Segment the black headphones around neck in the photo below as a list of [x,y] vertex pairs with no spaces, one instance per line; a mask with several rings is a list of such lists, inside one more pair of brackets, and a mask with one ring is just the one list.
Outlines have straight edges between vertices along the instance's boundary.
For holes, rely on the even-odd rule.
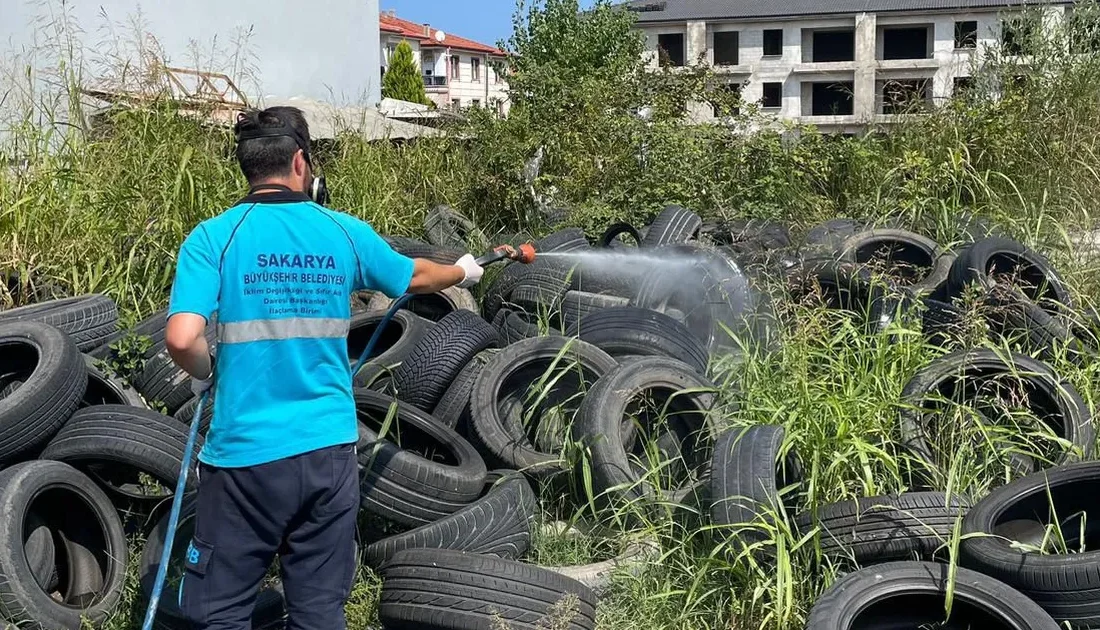
[[[279,126],[262,126],[258,124],[244,125],[245,122],[251,122],[245,114],[240,114],[234,129],[235,136],[238,143],[244,140],[269,137],[289,137],[294,139],[312,170],[313,166],[308,138],[304,138],[292,127],[276,117],[279,122]],[[319,177],[313,176],[307,191],[308,196],[316,203],[323,206],[329,202],[329,193],[324,176]],[[263,184],[257,188],[264,188]]]

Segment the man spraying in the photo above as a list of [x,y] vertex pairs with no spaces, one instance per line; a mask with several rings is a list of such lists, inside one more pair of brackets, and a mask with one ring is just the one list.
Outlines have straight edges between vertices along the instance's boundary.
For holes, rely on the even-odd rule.
[[[370,288],[395,298],[404,293],[433,293],[455,285],[469,288],[481,278],[483,270],[469,254],[449,266],[399,255],[365,222],[321,206],[327,196],[323,179],[313,177],[308,127],[300,109],[275,107],[241,115],[236,125],[238,162],[251,187],[250,194],[218,216],[200,223],[188,236],[180,250],[168,314],[166,343],[173,360],[192,377],[196,396],[213,387],[213,420],[200,453],[194,535],[188,547],[185,572],[178,595],[183,612],[197,630],[248,630],[260,583],[277,554],[280,560],[290,630],[341,630],[347,627],[343,609],[355,575],[354,534],[360,495],[355,444],[358,436],[347,347],[351,292]],[[203,330],[217,311],[216,365]]]

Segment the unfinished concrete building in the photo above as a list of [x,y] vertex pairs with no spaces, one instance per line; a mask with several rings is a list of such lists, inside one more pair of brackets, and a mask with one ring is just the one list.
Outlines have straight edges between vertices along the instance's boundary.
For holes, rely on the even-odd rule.
[[[1000,46],[1011,54],[1019,44],[1012,13],[1021,0],[637,0],[626,3],[646,36],[648,63],[681,66],[702,62],[712,66],[729,89],[740,91],[743,101],[759,103],[763,110],[783,119],[814,124],[827,131],[857,132],[870,122],[886,123],[945,99],[968,84],[976,52],[988,46]],[[1061,19],[1073,2],[1053,1],[1044,5],[1045,19]],[[701,103],[691,109],[696,120],[723,115],[718,110]]]

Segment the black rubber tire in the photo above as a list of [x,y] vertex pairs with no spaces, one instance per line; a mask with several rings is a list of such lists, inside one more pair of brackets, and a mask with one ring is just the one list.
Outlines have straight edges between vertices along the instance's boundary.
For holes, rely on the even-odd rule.
[[[163,404],[169,414],[174,413],[193,396],[191,389],[191,377],[177,365],[168,352],[165,341],[162,337],[151,350],[152,354],[148,356],[141,372],[131,380],[133,387],[150,403],[157,401]],[[206,326],[204,334],[208,344],[212,347],[216,347],[217,328],[216,319],[212,317]]]
[[766,546],[774,537],[769,530],[776,526],[774,515],[793,517],[794,497],[788,489],[800,485],[803,480],[801,461],[793,450],[784,450],[785,428],[774,425],[758,425],[745,428],[733,428],[720,435],[714,444],[710,470],[710,484],[709,489],[711,521],[732,544],[742,546],[762,559],[774,556],[774,550]]
[[828,258],[835,258],[837,251],[846,239],[864,230],[864,224],[854,219],[838,218],[826,221],[811,228],[804,236],[802,250],[805,254],[815,257],[820,256]]
[[1020,287],[1028,299],[1048,311],[1052,310],[1052,302],[1072,308],[1072,301],[1067,286],[1047,259],[1037,252],[1016,241],[1003,238],[986,238],[977,241],[961,251],[951,268],[947,283],[948,294],[953,297],[961,296],[969,284],[977,284],[986,291],[990,291],[999,283],[992,273],[996,270],[1022,274],[1024,280],[1030,288]]
[[[434,324],[410,311],[398,310],[387,325],[372,353],[367,357],[364,365],[369,364],[389,369],[398,366]],[[385,314],[377,311],[351,317],[348,336],[348,358],[352,364],[359,359],[362,352]],[[356,386],[363,386],[366,375],[362,370],[353,379]]]
[[741,345],[730,333],[748,343],[764,337],[760,327],[764,322],[762,297],[732,259],[720,250],[698,243],[662,245],[651,252],[652,256],[676,258],[676,263],[656,268],[644,277],[632,301],[634,305],[670,314],[674,308],[685,314],[684,322],[709,351],[720,349],[741,350]]
[[643,248],[653,248],[664,245],[685,243],[696,238],[702,226],[702,219],[695,213],[680,206],[671,205],[665,207],[650,224],[647,232],[640,245]]
[[450,384],[432,411],[432,415],[442,424],[456,430],[463,435],[468,427],[471,397],[477,377],[490,359],[497,350],[485,350],[474,356],[462,369]]
[[944,620],[948,593],[953,597],[951,628],[970,628],[988,630],[1058,630],[1059,626],[1037,605],[1022,594],[1002,582],[977,572],[944,564],[924,562],[896,562],[866,568],[849,574],[833,583],[821,596],[811,611],[806,626],[806,630],[838,630],[939,627]]
[[859,567],[899,560],[947,560],[947,550],[956,527],[969,508],[969,501],[955,495],[949,496],[942,492],[912,492],[889,496],[868,497],[825,505],[812,512],[804,512],[797,517],[796,524],[801,535],[807,534],[816,526],[821,529],[817,534],[822,555],[838,561],[850,561]]
[[[363,508],[389,521],[415,527],[434,522],[456,512],[477,499],[481,494],[486,475],[486,466],[481,457],[465,439],[424,412],[381,393],[365,389],[357,389],[355,395],[360,434],[358,454],[362,475],[361,488]],[[430,451],[443,450],[447,456],[430,459],[419,452],[404,448],[389,439],[380,439],[378,433],[395,403],[397,407],[388,435],[406,436],[398,441]]]
[[[102,405],[78,410],[42,451],[41,459],[61,461],[73,466],[95,479],[111,495],[148,503],[161,502],[174,491],[183,459],[188,436],[187,428],[174,418],[150,410],[121,405]],[[147,473],[164,486],[165,494],[143,495],[140,491],[128,488],[114,488],[108,478],[116,474],[119,481],[129,481],[127,473]],[[197,458],[192,457],[187,489],[195,487],[195,467]],[[195,445],[196,453],[202,448],[203,440],[199,435]]]
[[90,406],[111,404],[126,405],[139,408],[149,408],[144,400],[130,385],[119,378],[101,370],[97,365],[97,360],[88,355],[82,355],[88,375],[88,383],[80,403],[81,408]]
[[[198,405],[200,399],[197,397],[193,397],[172,415],[176,420],[189,428],[193,420],[195,411]],[[209,395],[207,403],[204,407],[200,419],[199,434],[205,436],[208,431],[213,419],[214,407],[214,397]]]
[[561,306],[561,313],[563,324],[566,329],[575,327],[581,319],[592,313],[610,308],[623,307],[629,306],[630,299],[612,295],[604,295],[581,291],[567,291],[563,298]]
[[741,251],[751,250],[762,253],[767,251],[784,250],[790,248],[792,244],[789,228],[784,224],[771,221],[754,219],[734,219],[729,221],[721,221],[716,225],[709,225],[704,221],[703,233],[719,244],[731,245]]
[[869,333],[883,330],[893,318],[893,309],[897,304],[888,296],[894,290],[892,285],[876,280],[868,270],[856,264],[825,259],[812,259],[787,271],[788,288],[793,298],[800,300],[819,292],[827,307],[852,312],[861,320]]
[[[140,558],[139,579],[145,605],[149,601],[165,545],[169,515],[167,511],[149,532]],[[280,582],[270,583],[265,581],[257,593],[251,619],[251,628],[257,630],[279,628],[287,613]],[[167,587],[159,601],[154,627],[159,630],[191,630],[193,626],[186,620],[179,606],[178,588],[173,592]],[[185,496],[181,507],[178,524],[173,542],[171,558],[183,559],[193,536],[195,512],[195,495],[191,493]],[[179,584],[179,574],[183,572],[182,563],[173,561],[169,566],[166,582],[170,584]]]
[[610,225],[603,233],[598,242],[598,246],[602,248],[610,248],[617,247],[617,237],[624,234],[629,236],[634,240],[635,246],[640,246],[642,241],[642,237],[636,228],[629,223],[624,222],[621,222]]
[[17,321],[36,321],[54,326],[70,336],[80,351],[90,350],[100,344],[117,330],[118,312],[116,303],[105,295],[91,294],[82,296],[59,299],[0,312],[0,324]]
[[551,313],[555,312],[560,308],[562,300],[569,289],[568,272],[556,265],[547,265],[529,266],[527,272],[513,290],[505,302],[532,315],[539,315],[545,311]]
[[58,573],[56,563],[57,551],[52,532],[46,522],[34,512],[27,513],[23,523],[23,531],[24,549],[28,563],[38,585],[49,593],[58,587]]
[[[123,528],[118,514],[108,498],[91,480],[70,466],[60,462],[36,460],[15,465],[0,472],[0,510],[5,516],[0,522],[0,617],[27,628],[85,628],[85,622],[97,627],[120,605],[129,554]],[[60,577],[59,592],[52,596],[40,586],[27,561],[24,544],[24,528],[29,513],[35,513],[57,537],[65,550],[55,555]]]
[[88,374],[80,354],[71,338],[55,327],[38,322],[11,322],[0,325],[0,373],[15,373],[17,380],[23,382],[0,400],[0,462],[13,460],[44,445],[76,410],[87,387]]
[[395,251],[409,258],[424,258],[443,265],[452,265],[466,253],[464,249],[443,247],[411,239],[396,237],[384,237]]
[[536,252],[562,252],[575,251],[588,248],[589,246],[587,239],[583,230],[579,228],[567,228],[552,233],[542,238],[537,240],[534,244]]
[[[1053,430],[1054,434],[1080,449],[1084,458],[1092,457],[1095,435],[1088,407],[1072,384],[1060,378],[1046,365],[1032,358],[1017,354],[1006,357],[994,349],[959,350],[938,358],[914,375],[901,394],[900,442],[923,467],[916,472],[934,487],[942,487],[947,472],[936,456],[926,436],[925,426],[935,411],[923,407],[923,403],[934,399],[933,392],[951,399],[960,380],[968,387],[967,381],[980,384],[993,383],[995,379],[1006,379],[1025,386],[1030,408],[1038,412],[1039,419]],[[1052,444],[1052,451],[1046,454],[1053,466],[1070,461],[1071,453]],[[1030,465],[1014,455],[1009,460],[1015,468]]]
[[429,210],[425,216],[423,224],[426,239],[429,243],[442,247],[461,249],[468,249],[470,245],[481,246],[487,244],[487,239],[471,219],[447,205],[438,205]]
[[497,330],[475,313],[463,310],[453,312],[442,319],[420,339],[393,374],[393,383],[400,398],[406,402],[426,411],[434,409],[450,383],[456,379],[466,365],[481,351],[499,346],[499,336]]
[[[600,500],[630,505],[638,501],[669,498],[675,491],[697,480],[681,473],[669,481],[667,488],[657,488],[651,480],[641,477],[630,456],[635,448],[646,448],[645,440],[652,440],[669,431],[673,433],[685,458],[684,467],[700,475],[709,462],[709,450],[715,428],[711,417],[715,400],[715,386],[687,364],[665,357],[643,357],[629,363],[621,364],[602,376],[586,394],[572,427],[573,439],[584,444],[588,459],[584,465],[590,473],[592,490]],[[663,419],[628,411],[632,401],[642,394],[652,394],[657,407],[669,414]],[[668,459],[654,464],[668,467]],[[668,450],[662,448],[662,457],[669,457]],[[637,421],[638,427],[630,418],[636,414]],[[623,432],[624,420],[629,429]],[[643,462],[642,470],[650,470]],[[645,458],[644,452],[635,454]]]
[[[507,346],[526,339],[544,336],[540,327],[536,322],[532,321],[533,317],[523,312],[518,312],[507,309],[503,309],[498,312],[493,325],[498,330],[501,346]],[[555,335],[552,329],[550,337]]]
[[500,558],[457,551],[433,549],[408,549],[393,556],[381,569],[382,585],[378,618],[388,630],[488,630],[497,617],[514,630],[534,630],[545,627],[545,619],[557,603],[568,594],[575,594],[579,600],[575,617],[567,624],[554,626],[563,630],[592,630],[595,626],[596,597],[592,591],[576,581],[538,567]]
[[948,348],[961,344],[964,328],[964,311],[950,302],[944,302],[931,297],[926,297],[923,301],[924,309],[921,314],[922,318],[922,332],[929,344],[942,348]]
[[[1039,522],[1040,539],[1048,524],[1060,524],[1067,548],[1077,550],[1084,547],[1079,539],[1083,529],[1090,542],[1096,531],[1093,521],[1100,495],[1100,462],[1083,462],[1051,469],[1015,480],[993,491],[974,505],[964,521],[963,533],[970,536],[962,540],[962,564],[996,578],[1021,591],[1042,607],[1058,622],[1069,621],[1074,628],[1097,627],[1100,623],[1100,600],[1095,595],[1100,588],[1100,553],[1090,544],[1087,550],[1065,554],[1036,552],[1011,546],[1014,538],[999,528],[1007,522],[1025,519]],[[1048,534],[1053,540],[1058,538],[1056,529]]]
[[[471,421],[472,436],[491,453],[508,467],[536,477],[566,471],[566,463],[556,454],[538,452],[531,439],[519,439],[507,430],[504,416],[501,411],[501,403],[519,388],[528,386],[542,377],[547,368],[557,360],[558,368],[580,366],[581,375],[570,370],[576,377],[575,381],[564,374],[553,374],[559,377],[547,391],[545,400],[553,401],[564,392],[569,397],[574,397],[579,389],[573,386],[580,382],[589,387],[616,366],[616,361],[600,349],[583,341],[562,337],[541,337],[519,341],[504,348],[492,358],[477,377],[471,399]],[[538,427],[533,425],[528,432],[536,432]],[[541,416],[536,408],[534,415]],[[533,417],[536,425],[539,418]]]
[[[429,321],[436,322],[452,312],[459,310],[466,310],[477,313],[479,309],[478,303],[469,290],[456,287],[450,287],[436,293],[426,294],[416,294],[402,305],[402,309],[416,314]],[[387,311],[394,301],[381,293],[375,293],[367,305],[366,312],[378,313]]]
[[[916,233],[899,229],[873,229],[854,234],[843,241],[838,252],[840,260],[863,265],[882,266],[882,271],[901,285],[920,291],[930,290],[945,280],[949,265],[937,264],[941,254],[941,247],[933,240]],[[939,270],[940,277],[932,278],[933,270]]]
[[1087,347],[1066,324],[1058,311],[1070,308],[1048,302],[1050,311],[1029,300],[1018,288],[997,286],[992,289],[982,304],[980,310],[993,336],[1005,341],[1019,341],[1025,351],[1041,359],[1050,360],[1064,353],[1069,353],[1070,358],[1080,358],[1087,354]]
[[513,559],[521,558],[525,554],[530,543],[532,522],[539,514],[537,499],[526,478],[514,471],[491,471],[487,477],[485,494],[461,510],[430,524],[380,540],[364,547],[363,562],[376,570],[395,554],[409,548],[449,549]]
[[638,355],[643,356],[665,356],[685,362],[701,374],[705,374],[709,361],[709,354],[703,345],[684,324],[664,314],[648,309],[630,306],[610,308],[588,314],[575,325],[568,328],[565,333],[569,337],[575,336],[602,349],[614,358]]

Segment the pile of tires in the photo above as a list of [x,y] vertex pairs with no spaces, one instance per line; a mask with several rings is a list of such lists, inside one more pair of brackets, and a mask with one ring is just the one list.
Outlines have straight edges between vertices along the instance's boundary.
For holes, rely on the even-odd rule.
[[[661,551],[655,537],[626,541],[607,559],[576,567],[539,562],[532,543],[562,515],[592,515],[566,527],[626,526],[689,519],[717,545],[712,555],[768,567],[784,553],[780,540],[804,540],[816,563],[846,574],[825,591],[809,616],[808,628],[916,627],[941,622],[947,597],[954,597],[952,621],[962,627],[1046,628],[1100,625],[1099,561],[1087,550],[1094,537],[1086,516],[1100,488],[1100,468],[1090,460],[1095,436],[1090,409],[1077,389],[1056,374],[1048,355],[1089,351],[1084,327],[1073,325],[1070,294],[1042,256],[1012,241],[985,237],[951,253],[919,235],[836,221],[811,232],[798,252],[781,225],[753,223],[707,224],[685,208],[671,206],[644,229],[615,224],[595,243],[575,227],[541,238],[535,264],[510,263],[488,275],[479,294],[457,288],[408,302],[380,332],[390,300],[373,293],[354,296],[347,345],[349,363],[357,360],[376,331],[381,341],[353,374],[361,484],[358,560],[381,578],[378,617],[385,628],[478,629],[498,626],[595,628],[598,602],[611,591],[613,576],[660,567]],[[190,396],[190,380],[167,356],[163,310],[125,331],[118,330],[116,306],[102,295],[49,301],[0,313],[0,542],[0,621],[49,629],[101,624],[120,605],[127,563],[134,558],[143,594],[149,598],[168,532],[167,509],[198,402]],[[775,324],[762,282],[778,274],[790,298],[824,297],[825,306],[854,312],[873,334],[888,333],[894,319],[913,309],[923,313],[924,330],[945,350],[901,388],[896,440],[913,491],[806,507],[800,501],[812,463],[778,424],[744,426],[737,390],[711,382],[713,362],[735,355]],[[996,462],[1016,479],[981,498],[955,492],[948,460],[970,422],[1007,437]],[[484,237],[450,208],[430,212],[429,242],[389,236],[391,246],[407,254],[453,263],[465,242]],[[1018,344],[1011,353],[974,348],[956,331],[972,298],[994,323],[991,332]],[[281,588],[274,578],[258,594],[251,624],[257,628],[280,627],[287,616]],[[173,597],[159,600],[158,628],[188,627]],[[187,496],[176,532],[174,557],[181,558],[192,526],[193,502]],[[213,418],[210,404],[199,415],[199,445]],[[1009,401],[1029,417],[1000,413]],[[184,570],[173,563],[169,581]],[[144,543],[128,547],[128,533]]]
[[77,628],[100,625],[112,615],[123,600],[130,550],[123,519],[152,513],[170,496],[183,459],[187,426],[172,417],[151,409],[145,398],[90,353],[116,335],[118,310],[108,297],[93,295],[45,302],[0,313],[0,503],[3,507],[0,530],[0,618],[18,627]]

